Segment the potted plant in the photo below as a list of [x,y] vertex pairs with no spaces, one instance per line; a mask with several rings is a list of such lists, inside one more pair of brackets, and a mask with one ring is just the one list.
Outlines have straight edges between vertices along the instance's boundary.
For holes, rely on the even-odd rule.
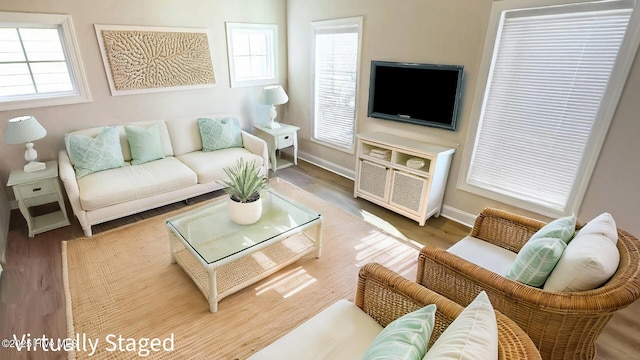
[[267,188],[268,184],[266,179],[260,173],[260,167],[253,162],[245,162],[241,157],[235,166],[223,168],[228,178],[218,181],[225,186],[224,190],[229,196],[227,204],[230,217],[232,221],[238,224],[243,225],[253,224],[260,219],[262,212],[262,206],[261,191]]

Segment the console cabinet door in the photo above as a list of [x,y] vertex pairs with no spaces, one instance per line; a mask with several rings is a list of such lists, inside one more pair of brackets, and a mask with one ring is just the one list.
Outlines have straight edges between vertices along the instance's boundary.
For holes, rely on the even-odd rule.
[[357,177],[358,181],[358,192],[364,195],[375,198],[386,203],[388,200],[388,193],[390,174],[390,169],[384,166],[364,160],[360,160],[359,172]]
[[400,171],[393,171],[390,197],[389,202],[392,206],[398,207],[415,215],[421,214],[425,206],[426,198],[425,194],[427,187],[428,179],[410,174]]

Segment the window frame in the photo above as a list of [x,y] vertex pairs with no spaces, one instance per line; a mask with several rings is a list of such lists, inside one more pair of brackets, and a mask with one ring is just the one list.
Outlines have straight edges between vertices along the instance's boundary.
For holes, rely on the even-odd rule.
[[[230,85],[232,88],[237,87],[242,87],[260,85],[267,85],[279,82],[278,49],[278,24],[243,23],[226,22],[227,54],[228,54],[229,72]],[[235,30],[244,31],[248,31],[252,30],[270,33],[271,43],[267,45],[267,66],[271,67],[272,76],[266,77],[255,78],[244,80],[236,78],[235,69],[235,58],[233,46],[233,38]]]
[[569,4],[591,3],[599,1],[553,0],[504,0],[493,2],[476,86],[461,166],[457,184],[458,189],[547,216],[554,217],[576,214],[580,208],[604,142],[606,135],[619,101],[640,42],[640,10],[636,2],[628,24],[627,31],[623,40],[606,89],[603,95],[600,108],[592,126],[581,163],[576,172],[576,176],[566,202],[564,209],[556,209],[469,184],[467,180],[474,151],[489,78],[492,70],[494,51],[500,30],[501,20],[503,11]]
[[74,90],[70,92],[45,93],[14,96],[8,99],[0,99],[0,111],[51,106],[84,103],[92,101],[88,83],[82,62],[71,16],[60,14],[26,13],[0,12],[0,26],[15,28],[57,28],[59,32],[61,43],[69,73]]
[[[359,108],[358,104],[360,96],[360,83],[362,49],[363,16],[352,17],[326,20],[312,21],[311,24],[311,115],[311,122],[309,138],[312,142],[350,154],[355,154],[356,146],[355,138],[357,133],[357,128]],[[316,87],[316,80],[315,75],[316,65],[315,61],[316,55],[316,34],[318,29],[334,29],[354,27],[357,27],[358,41],[357,47],[358,51],[356,62],[355,99],[355,104],[353,124],[353,135],[351,145],[347,147],[332,143],[319,139],[314,136],[315,122],[316,95],[315,91]]]

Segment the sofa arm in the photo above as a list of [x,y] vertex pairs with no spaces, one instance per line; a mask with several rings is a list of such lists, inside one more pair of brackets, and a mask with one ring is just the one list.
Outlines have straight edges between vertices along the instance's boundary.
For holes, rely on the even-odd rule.
[[60,150],[58,158],[58,164],[59,176],[62,182],[72,209],[74,213],[82,223],[85,217],[85,213],[80,203],[79,188],[74,168],[66,151],[64,150]]
[[267,143],[262,139],[254,135],[243,130],[242,133],[243,147],[249,151],[263,158],[264,175],[266,176],[268,173],[269,164],[268,159],[268,150]]
[[470,236],[478,238],[516,253],[518,253],[531,236],[546,224],[541,221],[493,208],[485,208],[477,217]]
[[[429,304],[436,304],[437,308],[434,327],[429,344],[431,347],[435,341],[462,311],[463,307],[451,300],[429,289],[419,285],[376,263],[370,263],[365,265],[360,269],[356,297],[354,303],[383,326],[403,315]],[[495,311],[498,330],[498,359],[541,359],[540,353],[526,333],[514,322],[498,311]]]

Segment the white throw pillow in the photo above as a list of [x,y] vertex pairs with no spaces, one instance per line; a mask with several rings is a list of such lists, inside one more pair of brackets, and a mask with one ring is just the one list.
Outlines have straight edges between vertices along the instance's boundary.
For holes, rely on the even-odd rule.
[[423,360],[437,359],[442,360],[452,359],[461,360],[471,359],[484,360],[493,360],[498,358],[498,332],[497,323],[494,310],[486,293],[482,291],[463,311],[449,326],[436,341],[424,357]]
[[619,252],[615,244],[606,236],[599,234],[587,233],[577,235],[568,245],[558,263],[548,278],[544,286],[544,290],[553,291],[583,291],[595,289],[607,281],[615,272],[619,264],[620,257]]
[[576,237],[582,234],[596,234],[603,235],[610,239],[616,245],[618,238],[617,227],[615,222],[611,214],[605,212],[599,215],[590,221],[583,227],[580,229],[576,235]]

